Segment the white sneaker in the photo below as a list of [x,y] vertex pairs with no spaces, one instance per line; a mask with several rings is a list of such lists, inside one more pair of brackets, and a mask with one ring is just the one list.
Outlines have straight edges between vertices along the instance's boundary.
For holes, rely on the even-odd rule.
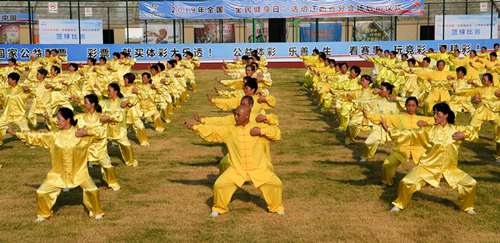
[[48,220],[46,219],[48,218],[38,217],[35,221],[36,222],[40,222]]
[[88,165],[88,168],[93,168],[93,166],[90,162]]
[[134,167],[134,168],[138,166],[138,164],[136,164],[132,166]]
[[337,123],[339,120],[340,119],[336,119]]
[[382,183],[381,186],[381,188],[386,189],[389,187],[384,183]]
[[286,213],[284,211],[280,211],[276,213],[279,215],[284,215]]
[[322,106],[320,105],[322,104],[318,104],[318,107]]
[[65,192],[69,192],[70,190],[67,188],[65,188],[61,191]]
[[113,188],[113,191],[120,191],[122,189],[120,188]]
[[144,124],[148,124],[149,122],[148,121],[144,121]]
[[0,170],[4,167],[0,166]]
[[316,99],[314,99],[314,102],[316,102]]
[[466,212],[466,213],[471,214],[476,214],[476,212],[472,209],[467,211]]
[[320,110],[321,114],[322,113],[326,112],[324,110]]
[[401,211],[401,209],[395,206],[389,211],[392,213],[397,213]]
[[212,217],[216,217],[220,214],[218,212],[214,211],[212,211],[210,215]]
[[359,162],[363,162],[362,163],[366,162],[366,159],[365,158],[361,158]]
[[33,149],[37,147],[36,146],[32,146],[29,148]]
[[500,159],[496,159],[495,162],[500,163]]
[[115,144],[111,144],[111,147],[115,147],[116,145]]
[[99,215],[94,218],[97,220],[103,219],[103,215]]
[[126,132],[130,133],[134,131],[133,130],[129,130]]

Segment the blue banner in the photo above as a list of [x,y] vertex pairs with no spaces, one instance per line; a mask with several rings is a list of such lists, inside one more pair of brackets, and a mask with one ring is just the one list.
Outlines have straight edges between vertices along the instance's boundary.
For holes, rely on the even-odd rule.
[[[342,27],[342,23],[318,23],[318,42],[341,42]],[[316,42],[316,23],[300,23],[300,34],[301,42]]]
[[88,57],[97,58],[103,56],[112,58],[112,53],[124,51],[130,53],[133,58],[137,58],[138,62],[153,63],[153,62],[169,60],[172,55],[190,51],[204,62],[222,62],[222,59],[228,60],[245,55],[251,55],[252,50],[257,50],[260,55],[264,55],[271,61],[298,61],[297,55],[311,55],[314,48],[338,60],[360,60],[357,54],[368,55],[375,53],[377,49],[395,51],[400,54],[405,53],[418,55],[426,53],[430,47],[437,51],[441,45],[446,45],[449,50],[460,50],[467,54],[472,50],[478,50],[484,46],[491,50],[498,39],[485,39],[481,40],[458,40],[424,41],[398,41],[376,42],[333,42],[261,43],[232,43],[210,44],[100,44],[79,44],[44,45],[38,44],[34,45],[24,44],[0,46],[0,60],[5,64],[8,58],[15,58],[19,60],[27,59],[32,52],[40,56],[44,55],[46,49],[58,49],[60,55],[67,56],[70,62],[85,62]]
[[218,1],[139,1],[140,19],[213,19],[236,18],[292,18],[327,17],[368,16],[384,15],[389,16],[399,15],[412,16],[423,15],[424,9],[424,0],[328,0],[324,1],[310,0],[296,0],[292,1],[280,0],[220,0]]
[[[2,23],[9,22],[7,23],[22,22],[29,22],[29,14],[25,13],[0,13],[0,24]],[[31,21],[32,23],[36,23],[36,14],[33,13],[31,16]]]

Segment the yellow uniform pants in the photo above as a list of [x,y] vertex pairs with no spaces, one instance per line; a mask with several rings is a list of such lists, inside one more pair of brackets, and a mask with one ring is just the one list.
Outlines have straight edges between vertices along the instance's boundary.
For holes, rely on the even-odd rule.
[[[111,163],[110,159],[111,158],[107,157],[105,158],[98,161],[98,162],[101,167],[101,172],[103,176],[103,180],[108,184],[108,187],[110,187],[114,189],[120,189],[121,187],[117,180],[115,170]],[[95,164],[93,163],[91,162],[91,164]]]
[[434,105],[438,103],[438,101],[444,102],[445,103],[449,103],[450,97],[449,93],[447,90],[443,90],[437,89],[434,88],[429,94],[424,103],[424,115],[427,116],[432,116],[432,109]]
[[[8,126],[9,121],[5,121],[1,119],[0,120],[0,146],[4,145],[3,144],[3,139],[5,135],[7,126]],[[11,124],[18,125],[22,132],[23,131],[28,131],[30,130],[27,122],[11,122]]]
[[[168,114],[168,104],[165,102],[156,103],[158,104],[156,105],[160,108],[160,112],[161,118],[163,118],[166,123],[170,123],[171,121]],[[172,107],[172,113],[173,111],[173,105]]]
[[305,75],[304,79],[304,83],[303,85],[304,87],[308,87],[310,88],[312,84],[312,82],[314,75],[308,70]]
[[[230,166],[228,154],[226,154],[221,160],[219,163],[219,168],[220,174],[221,174],[229,168]],[[266,159],[266,164],[268,169],[274,173],[274,169],[272,164],[270,160]]]
[[[396,200],[392,202],[393,205],[401,209],[406,208],[413,194],[418,191],[427,184],[417,173],[417,167],[411,171],[403,178],[399,184],[398,191],[398,196]],[[474,208],[473,203],[474,202],[477,183],[471,176],[464,173],[465,175],[453,188],[458,190],[459,194],[458,200],[459,206],[461,210],[466,211],[470,210]],[[455,170],[458,170],[463,173],[463,172],[458,169]]]
[[[27,116],[27,121],[29,129],[35,131],[35,127],[37,126],[37,116],[44,116],[44,114],[40,113],[41,114],[33,113],[30,108],[30,110]],[[57,126],[54,127],[54,125],[56,125],[49,121],[46,121],[48,126],[49,130],[57,129]],[[50,108],[46,111],[50,114],[51,114],[51,112]]]
[[134,157],[134,153],[131,145],[130,142],[126,136],[122,138],[118,139],[108,140],[114,143],[116,142],[119,146],[122,157],[124,161],[127,166],[134,166],[138,165],[138,163],[135,159]]
[[347,126],[345,141],[346,144],[354,144],[355,142],[354,140],[360,132],[362,123],[364,118],[362,113],[358,112],[356,112],[350,119],[350,121]]
[[[235,183],[228,178],[222,174],[215,182],[213,191],[214,195],[214,206],[212,207],[212,211],[215,211],[221,214],[228,212],[227,206],[230,201],[232,196],[238,187]],[[275,175],[265,183],[258,188],[262,192],[267,205],[268,211],[273,213],[285,210],[282,204],[282,183],[280,179]],[[247,181],[250,181],[250,179],[247,175]]]
[[387,139],[387,134],[380,125],[374,125],[371,133],[365,141],[365,143],[363,149],[363,153],[360,157],[366,159],[372,159],[374,155],[378,147],[378,146],[381,142],[383,143],[388,140]]
[[[494,141],[499,141],[500,137],[500,129],[497,128],[500,126],[500,119],[497,115],[497,118],[494,120],[489,120],[489,121],[494,128]],[[476,127],[476,129],[479,133],[482,123],[485,121],[487,121],[474,116],[471,120],[469,125]],[[498,142],[496,142],[496,148],[497,152],[495,158],[496,159],[500,159],[500,143]]]
[[394,183],[393,179],[400,164],[405,163],[409,160],[406,158],[406,154],[398,152],[393,151],[385,160],[383,163],[382,168],[382,183],[383,183],[388,186],[392,186]]
[[[44,182],[37,190],[37,194],[38,210],[37,216],[42,218],[46,218],[53,217],[53,211],[51,210],[56,201],[56,200],[62,189],[54,186],[46,182]],[[95,217],[104,214],[100,206],[100,200],[99,191],[94,182],[90,178],[80,185],[83,191],[83,203],[87,208],[89,212],[89,217]]]
[[340,112],[339,120],[340,120],[338,129],[344,131],[347,129],[347,126],[349,122],[351,110],[353,105],[352,102],[346,101],[342,103],[342,106]]
[[150,143],[146,135],[145,129],[144,125],[142,121],[139,121],[134,123],[128,124],[136,133],[136,134],[141,146],[149,146],[150,144]]
[[471,102],[471,98],[469,97],[464,96],[460,96],[454,95],[450,100],[449,104],[450,108],[457,116],[459,112],[465,112],[469,119],[470,122],[475,111],[475,109]]

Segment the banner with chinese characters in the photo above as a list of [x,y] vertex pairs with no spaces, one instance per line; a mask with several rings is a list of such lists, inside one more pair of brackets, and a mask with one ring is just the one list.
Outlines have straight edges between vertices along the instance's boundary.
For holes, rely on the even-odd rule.
[[[498,35],[498,16],[493,14],[493,21],[491,21],[491,14],[483,14],[481,15],[445,15],[444,22],[445,28],[445,34],[444,36],[446,40],[469,39],[487,39],[492,37],[497,39]],[[435,40],[443,40],[443,15],[435,15]],[[491,32],[493,29],[493,34],[491,37]]]
[[20,29],[19,25],[1,25],[0,28],[0,35],[2,44],[19,44],[20,42]]
[[[0,24],[5,23],[11,23],[16,22],[14,23],[25,22],[29,22],[29,14],[25,13],[0,13]],[[36,14],[32,13],[34,14],[31,14],[31,21],[32,23],[36,23]]]
[[[79,28],[78,19],[39,19],[39,28],[40,44],[79,44]],[[103,36],[102,19],[81,19],[80,22],[81,44],[103,44]]]
[[234,24],[223,24],[223,31],[222,36],[223,40],[220,40],[221,36],[220,24],[207,24],[203,25],[194,25],[194,31],[195,43],[235,43],[235,31]]
[[391,21],[356,21],[355,30],[354,28],[355,33],[355,37],[356,41],[387,41],[391,40],[392,31],[391,30]]
[[461,50],[466,55],[472,50],[479,50],[483,45],[493,50],[493,45],[499,40],[495,39],[482,39],[480,40],[456,40],[434,41],[398,41],[376,42],[314,42],[292,43],[251,43],[181,44],[103,44],[99,45],[91,44],[64,44],[60,45],[54,44],[47,45],[37,44],[0,45],[0,60],[5,63],[8,58],[27,59],[33,53],[43,56],[45,49],[58,49],[63,56],[67,55],[69,61],[76,62],[86,61],[88,57],[97,58],[102,56],[109,57],[114,52],[126,51],[140,63],[152,63],[167,60],[174,54],[190,51],[204,62],[220,63],[224,60],[229,60],[246,55],[251,55],[252,50],[257,50],[260,55],[265,55],[270,62],[296,62],[300,61],[295,55],[311,55],[315,48],[338,61],[357,61],[361,60],[357,55],[371,55],[378,49],[395,51],[400,54],[405,53],[420,55],[426,53],[430,47],[437,51],[441,45],[447,46],[448,50]]
[[[174,43],[174,24],[165,24],[161,25],[157,24],[140,24],[143,32],[143,36],[141,39],[141,44],[163,44]],[[181,43],[182,29],[181,21],[177,21],[175,28],[175,43]]]
[[296,0],[292,1],[282,0],[220,0],[218,1],[139,1],[139,9],[140,19],[213,19],[236,18],[282,18],[335,17],[364,16],[368,15],[373,16],[381,15],[390,16],[396,15],[415,16],[423,15],[424,9],[424,0],[328,0],[324,1],[310,0]]
[[[319,23],[318,28],[318,42],[337,42],[341,41],[342,27],[342,23]],[[300,34],[301,42],[316,42],[316,23],[300,23]]]

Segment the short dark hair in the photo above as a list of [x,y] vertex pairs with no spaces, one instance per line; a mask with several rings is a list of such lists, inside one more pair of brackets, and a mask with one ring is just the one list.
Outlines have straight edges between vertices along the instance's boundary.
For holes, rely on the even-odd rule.
[[100,57],[99,60],[102,60],[106,63],[107,60],[106,57]]
[[94,66],[96,63],[96,59],[94,58],[88,58],[88,59]]
[[72,66],[76,72],[78,69],[78,65],[75,63],[70,63],[69,66]]
[[497,53],[495,52],[491,52],[490,55],[491,56],[497,57]]
[[115,57],[120,58],[120,53],[119,52],[115,52],[114,51],[113,56],[117,56]]
[[461,66],[457,68],[456,70],[457,74],[460,70],[465,76],[467,73],[467,71],[465,67]]
[[443,63],[445,66],[445,64],[444,60],[438,60],[436,66],[440,64],[438,63]]
[[78,121],[76,120],[74,120],[74,114],[72,110],[68,108],[64,107],[59,109],[58,114],[59,112],[64,119],[69,119],[72,126],[76,126]]
[[381,86],[387,87],[386,88],[389,92],[389,94],[392,94],[392,90],[393,90],[395,86],[391,84],[388,82],[385,82],[381,83]]
[[129,56],[129,53],[127,52],[122,51],[121,53],[120,51],[120,55],[124,55],[122,56],[127,57]]
[[431,63],[431,59],[428,57],[424,57],[423,60],[424,61],[428,62],[426,63]]
[[356,74],[356,76],[359,76],[360,72],[361,74],[361,69],[357,66],[352,66],[351,69],[352,71],[353,69]]
[[37,72],[41,74],[45,79],[48,73],[47,70],[46,70],[42,68],[38,69]]
[[147,72],[143,72],[145,73],[142,73],[141,77],[143,77],[145,74],[146,76],[149,80],[150,85],[152,82],[151,78],[151,74]]
[[127,74],[123,75],[123,78],[128,80],[128,83],[132,83],[134,82],[136,77],[135,74],[131,73],[125,73]]
[[19,79],[20,79],[20,75],[18,73],[14,72],[13,72],[9,74],[8,73],[8,78],[10,78],[18,83]]
[[57,54],[60,52],[56,49],[52,49],[51,51],[56,53]]
[[412,58],[407,60],[408,62],[413,64],[414,66],[416,64],[416,60]]
[[9,58],[8,61],[13,62],[11,63],[17,64],[17,60],[14,58]]
[[444,103],[438,103],[433,106],[433,110],[436,114],[436,112],[441,112],[446,115],[446,114],[448,115],[447,120],[448,123],[453,124],[454,124],[455,119],[455,115],[453,111],[450,108],[448,104]]
[[182,55],[178,53],[174,55],[176,56],[174,57],[178,57],[180,61],[181,59],[182,61]]
[[246,68],[250,67],[251,69],[251,71],[256,71],[256,67],[255,66],[251,64],[247,64],[245,68],[246,71]]
[[254,100],[252,96],[243,96],[240,102],[241,105],[241,103],[244,99],[248,99],[248,103],[249,105],[253,105],[254,104]]
[[409,101],[413,101],[415,102],[417,107],[418,107],[418,100],[417,98],[412,96],[413,97],[408,97],[405,102],[405,106],[407,105]]
[[371,76],[369,75],[362,75],[361,78],[362,80],[363,78],[368,81],[369,81],[370,85],[372,83]]
[[251,90],[254,90],[254,94],[258,89],[258,85],[256,81],[254,80],[250,80],[246,82],[244,86],[247,87],[247,86],[250,87]]
[[488,77],[488,81],[493,82],[493,78],[492,74],[488,73],[484,73],[486,74],[482,75]]
[[53,65],[55,66],[50,67],[53,69],[54,69],[54,70],[57,74],[61,73],[61,69],[57,66]]
[[316,49],[313,49],[313,53],[319,54],[320,53],[318,49],[314,48]]

